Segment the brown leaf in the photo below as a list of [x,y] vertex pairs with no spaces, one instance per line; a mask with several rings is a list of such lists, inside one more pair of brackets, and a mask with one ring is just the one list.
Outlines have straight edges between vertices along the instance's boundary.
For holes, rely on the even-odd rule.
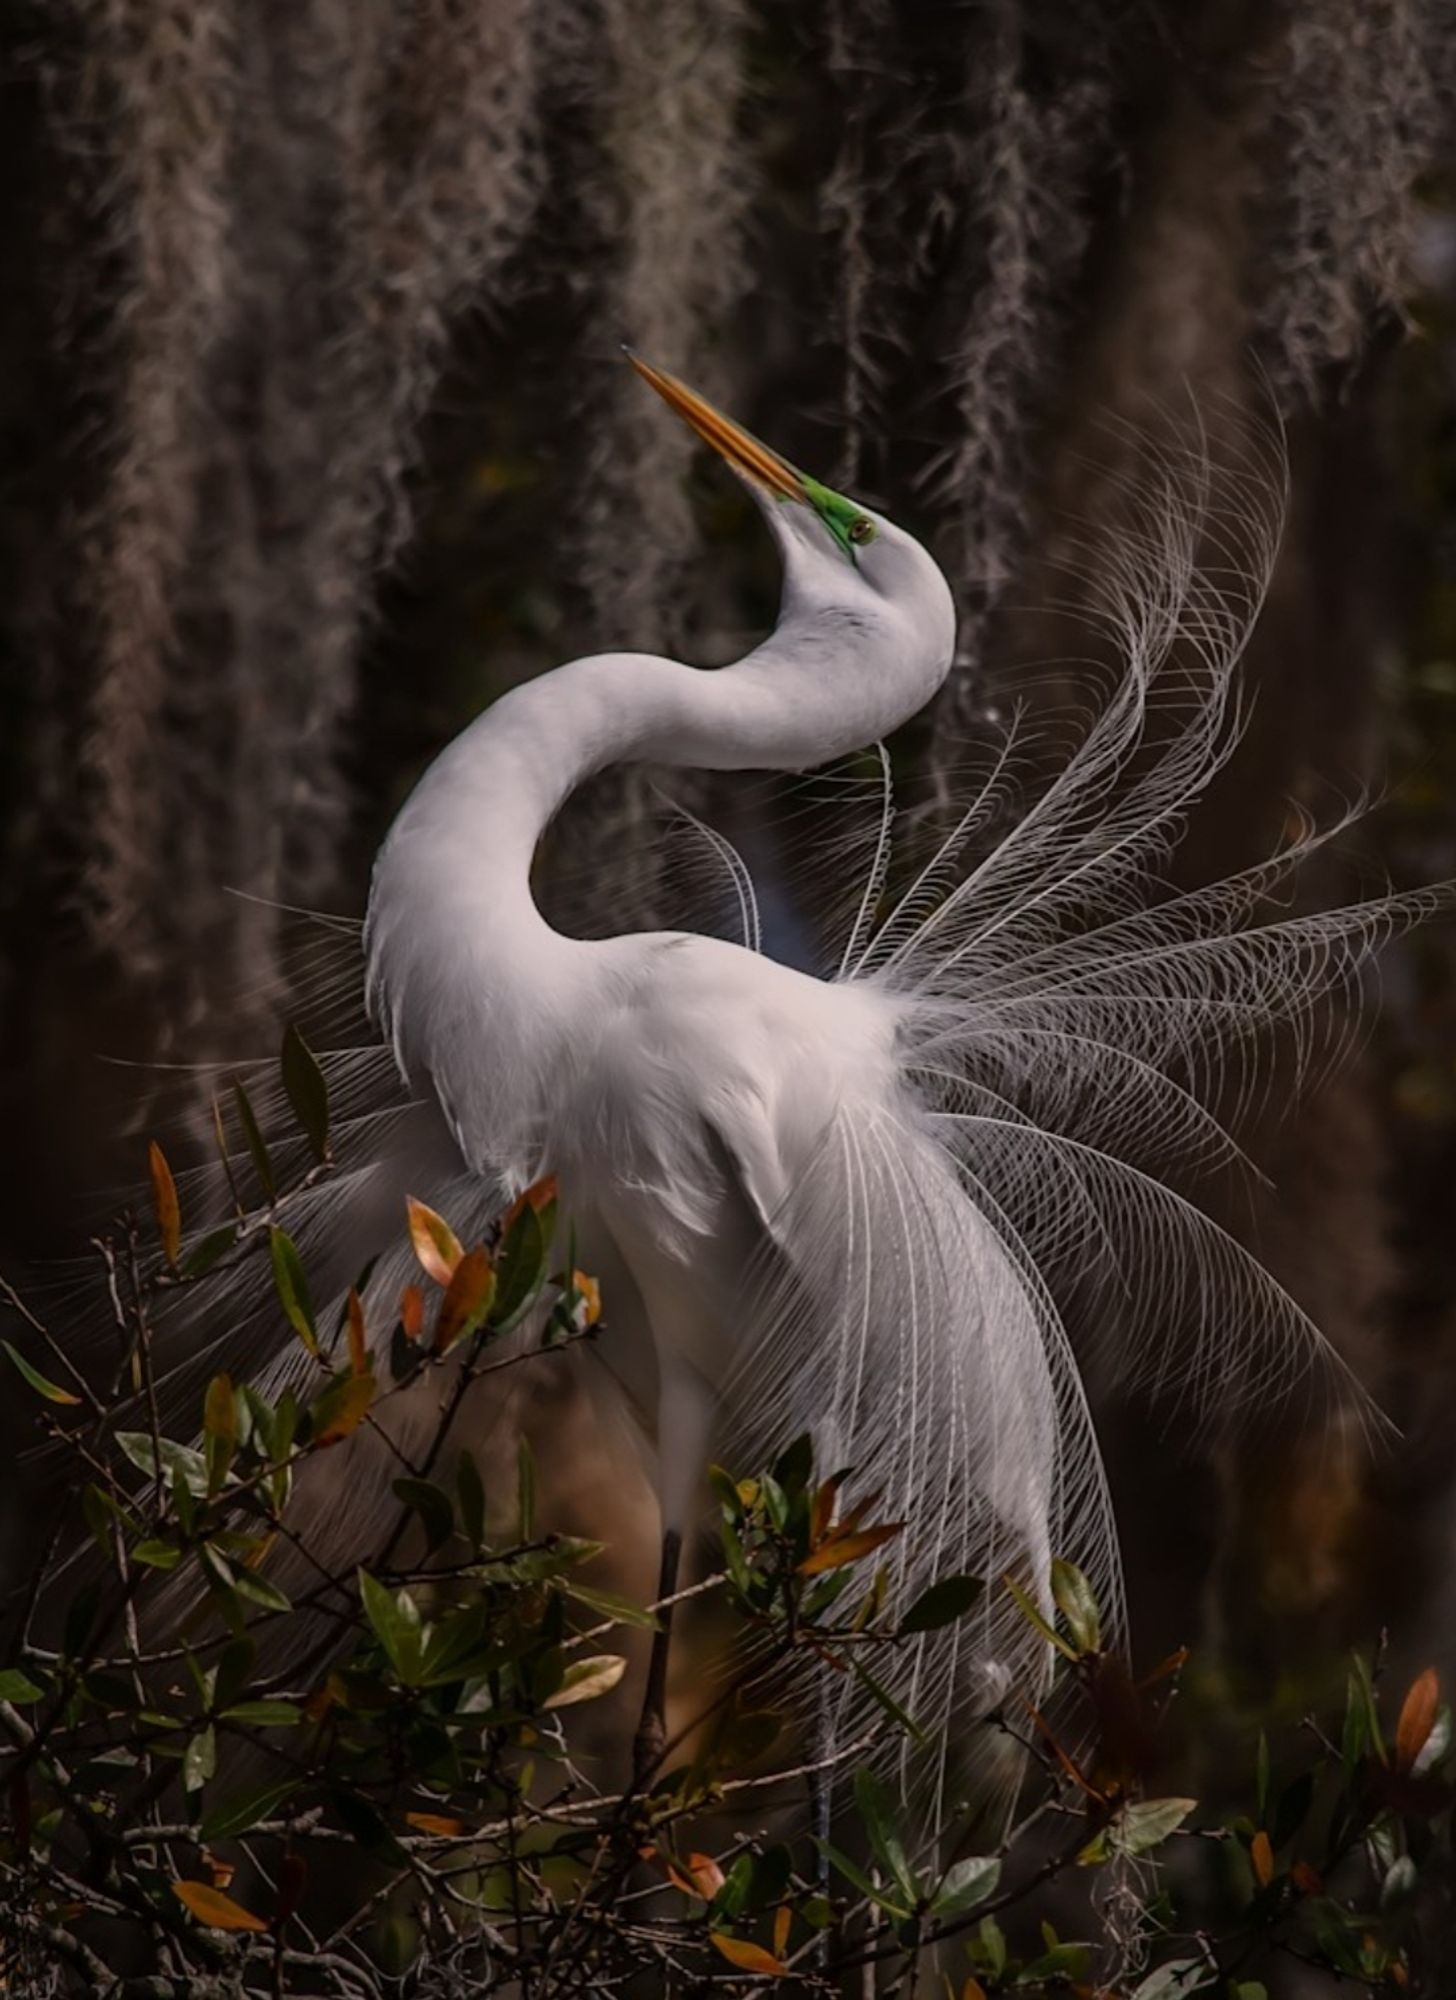
[[752,1941],[730,1937],[718,1932],[712,1932],[711,1941],[725,1959],[741,1970],[764,1975],[781,1976],[787,1972],[787,1966],[782,1961]]
[[489,1311],[496,1289],[495,1273],[489,1255],[482,1247],[461,1256],[450,1279],[440,1306],[434,1338],[435,1351],[442,1354],[479,1328]]
[[364,1311],[362,1301],[356,1288],[350,1287],[346,1307],[348,1348],[352,1373],[356,1376],[363,1376],[369,1372],[369,1362]]
[[316,1412],[321,1422],[314,1439],[316,1445],[324,1447],[341,1441],[357,1429],[367,1414],[375,1396],[376,1384],[372,1373],[361,1376],[350,1376],[319,1398]]
[[502,1220],[501,1235],[503,1240],[528,1205],[538,1214],[559,1197],[559,1184],[557,1176],[549,1175],[534,1183],[522,1192],[511,1205]]
[[180,1252],[181,1240],[180,1208],[174,1178],[162,1149],[154,1140],[149,1146],[149,1166],[154,1211],[164,1256],[169,1265],[176,1266]]
[[1036,1708],[1023,1697],[1023,1704],[1050,1752],[1070,1779],[1096,1804],[1105,1806],[1108,1802],[1102,1792],[1088,1780],[1074,1759],[1059,1744],[1046,1720]]
[[1256,1882],[1260,1889],[1267,1888],[1273,1877],[1276,1868],[1269,1834],[1260,1828],[1253,1837],[1250,1849],[1250,1862]]
[[192,1880],[183,1880],[172,1883],[173,1892],[196,1918],[208,1927],[228,1931],[264,1932],[268,1927],[263,1920],[208,1883]]
[[842,1567],[873,1551],[901,1532],[904,1522],[892,1522],[849,1533],[836,1530],[798,1565],[798,1574],[811,1576]]
[[1403,1702],[1397,1725],[1394,1749],[1394,1762],[1397,1771],[1410,1772],[1435,1725],[1439,1709],[1440,1689],[1435,1667],[1428,1667],[1413,1682]]
[[442,1838],[455,1838],[464,1834],[465,1828],[463,1821],[453,1817],[426,1812],[407,1812],[404,1816],[407,1824],[419,1832]]
[[1322,1894],[1324,1885],[1322,1875],[1310,1864],[1301,1860],[1295,1862],[1290,1872],[1293,1885],[1301,1894],[1310,1895]]
[[833,1516],[838,1490],[842,1482],[842,1475],[836,1474],[822,1483],[816,1490],[812,1505],[810,1525],[810,1548],[817,1548],[829,1531]]
[[406,1336],[410,1341],[418,1341],[423,1331],[424,1319],[423,1296],[418,1286],[412,1284],[404,1287],[401,1293],[399,1309],[401,1323]]
[[464,1254],[463,1248],[450,1225],[430,1207],[412,1197],[407,1197],[407,1210],[410,1238],[416,1257],[427,1275],[442,1287],[447,1286]]

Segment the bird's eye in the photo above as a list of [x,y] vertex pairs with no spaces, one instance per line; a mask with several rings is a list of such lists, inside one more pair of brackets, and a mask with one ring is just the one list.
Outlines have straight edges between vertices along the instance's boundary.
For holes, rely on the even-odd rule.
[[875,539],[877,531],[875,524],[868,518],[861,516],[851,522],[847,530],[850,541],[859,545],[868,544]]

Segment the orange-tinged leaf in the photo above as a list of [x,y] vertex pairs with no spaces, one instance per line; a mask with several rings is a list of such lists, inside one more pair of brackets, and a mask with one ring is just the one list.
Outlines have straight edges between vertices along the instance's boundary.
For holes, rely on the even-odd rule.
[[75,1406],[80,1404],[82,1398],[51,1381],[37,1370],[8,1340],[0,1340],[0,1346],[29,1385],[50,1402],[64,1406]]
[[1270,1838],[1266,1831],[1260,1829],[1253,1837],[1250,1849],[1250,1862],[1259,1889],[1267,1888],[1273,1877],[1275,1870],[1274,1858]]
[[229,1931],[264,1932],[268,1927],[264,1921],[209,1883],[192,1880],[182,1880],[172,1883],[173,1892],[199,1921],[211,1928]]
[[212,1885],[215,1889],[224,1890],[228,1889],[236,1873],[236,1865],[221,1859],[208,1850],[202,1849],[201,1860],[208,1869]]
[[404,1817],[407,1824],[418,1831],[430,1835],[443,1838],[454,1838],[463,1835],[465,1831],[464,1823],[455,1817],[425,1812],[407,1812]]
[[1395,1769],[1408,1773],[1413,1767],[1435,1724],[1439,1709],[1440,1691],[1439,1680],[1434,1667],[1428,1667],[1413,1682],[1403,1702],[1397,1725],[1394,1750]]
[[835,1532],[798,1565],[798,1574],[811,1576],[842,1567],[857,1560],[887,1542],[902,1531],[904,1522],[892,1522],[849,1533]]
[[149,1146],[149,1166],[154,1211],[164,1256],[169,1265],[175,1265],[180,1254],[181,1238],[180,1208],[174,1178],[162,1149],[154,1140]]
[[842,1475],[836,1474],[822,1483],[816,1490],[812,1503],[810,1525],[810,1547],[816,1549],[829,1531],[833,1518],[835,1504],[839,1487],[842,1482]]
[[723,1885],[725,1878],[721,1869],[711,1856],[695,1852],[689,1854],[685,1862],[678,1864],[664,1859],[663,1864],[670,1880],[684,1893],[709,1902]]
[[363,1304],[356,1288],[351,1287],[348,1294],[346,1311],[348,1348],[352,1373],[356,1376],[363,1376],[369,1372],[369,1363],[365,1320]]
[[376,1384],[372,1373],[361,1376],[350,1376],[320,1397],[315,1410],[321,1423],[313,1441],[321,1447],[337,1443],[354,1432],[362,1422],[374,1400]]
[[448,1222],[425,1204],[408,1196],[406,1204],[411,1243],[419,1263],[429,1277],[442,1287],[447,1286],[464,1254],[463,1248]]
[[1189,1650],[1187,1646],[1180,1646],[1162,1660],[1138,1685],[1140,1689],[1150,1688],[1162,1680],[1180,1672],[1186,1664],[1189,1657]]
[[1322,1875],[1310,1864],[1301,1860],[1295,1862],[1290,1872],[1293,1885],[1302,1895],[1322,1895],[1324,1886]]
[[532,1184],[517,1197],[505,1214],[501,1226],[502,1239],[509,1234],[511,1228],[528,1206],[538,1213],[558,1198],[559,1184],[557,1176],[549,1175]]
[[1105,1805],[1107,1801],[1103,1793],[1096,1788],[1084,1774],[1077,1763],[1059,1743],[1045,1719],[1037,1709],[1023,1697],[1023,1704],[1050,1752],[1068,1777],[1094,1802]]
[[773,1954],[782,1960],[787,1949],[792,1923],[792,1911],[789,1905],[781,1905],[775,1913],[773,1932]]
[[439,1309],[434,1340],[435,1351],[442,1354],[483,1325],[496,1291],[495,1273],[489,1256],[483,1248],[477,1248],[460,1258],[449,1281]]
[[730,1937],[718,1932],[712,1932],[711,1941],[723,1957],[731,1964],[744,1971],[769,1976],[783,1976],[788,1968],[780,1959],[752,1941]]
[[423,1331],[424,1319],[423,1294],[417,1285],[410,1284],[404,1287],[401,1293],[399,1309],[401,1323],[407,1338],[412,1341],[418,1341]]
[[586,1327],[594,1326],[600,1321],[602,1314],[600,1287],[595,1279],[581,1270],[572,1270],[572,1283],[582,1310],[580,1323]]
[[987,2000],[985,1989],[975,1977],[967,1977],[961,1992],[960,2000]]

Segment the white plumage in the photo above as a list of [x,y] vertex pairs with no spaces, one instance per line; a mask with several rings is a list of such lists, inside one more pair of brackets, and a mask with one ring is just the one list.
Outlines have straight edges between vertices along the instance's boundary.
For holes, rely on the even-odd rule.
[[[690,1524],[713,1432],[754,1453],[811,1429],[824,1465],[847,1465],[908,1528],[891,1551],[906,1596],[945,1572],[1012,1573],[1045,1601],[1050,1556],[1068,1556],[1093,1577],[1114,1643],[1123,1629],[1116,1541],[1098,1452],[1052,1285],[1068,1271],[1123,1376],[1203,1400],[1211,1383],[1261,1393],[1317,1362],[1319,1336],[1247,1252],[1159,1177],[1170,1159],[1220,1163],[1236,1150],[1218,1119],[1256,1037],[1283,1022],[1295,1071],[1315,1054],[1315,1003],[1355,981],[1373,940],[1436,907],[1438,891],[1310,917],[1268,911],[1317,833],[1232,882],[1178,895],[1160,877],[1184,818],[1237,739],[1235,669],[1272,563],[1283,495],[1278,449],[1253,446],[1234,489],[1222,490],[1199,454],[1151,456],[1120,542],[1099,557],[1096,601],[1121,663],[1101,702],[1069,728],[1062,768],[1027,805],[1020,798],[1015,720],[949,839],[891,898],[893,814],[887,786],[842,948],[822,979],[763,958],[749,873],[717,834],[707,835],[742,917],[743,943],[673,931],[583,941],[553,931],[536,907],[529,878],[538,838],[565,798],[591,772],[630,759],[724,770],[800,771],[876,742],[921,709],[950,670],[955,629],[949,589],[926,551],[885,519],[815,485],[666,377],[641,371],[743,476],[784,556],[783,610],[772,636],[737,664],[712,673],[638,653],[580,659],[504,696],[437,759],[403,809],[378,859],[365,937],[370,1005],[414,1091],[438,1102],[456,1150],[426,1198],[487,1211],[550,1170],[588,1261],[603,1269],[609,1332],[604,1354],[654,1434],[665,1527]],[[1017,1687],[1035,1696],[1048,1671],[1044,1651],[1003,1590],[990,1588],[973,1617],[896,1655],[895,1692],[924,1720],[953,1728]],[[367,1164],[319,1198],[319,1238],[378,1172]],[[384,1294],[401,1276],[386,1262],[374,1280]]]

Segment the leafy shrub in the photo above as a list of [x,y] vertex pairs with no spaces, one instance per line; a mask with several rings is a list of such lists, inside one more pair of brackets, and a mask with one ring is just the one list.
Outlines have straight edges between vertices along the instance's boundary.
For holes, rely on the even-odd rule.
[[[558,1252],[555,1189],[542,1183],[471,1248],[419,1202],[404,1217],[421,1271],[399,1302],[386,1371],[376,1373],[361,1281],[336,1327],[320,1325],[287,1220],[291,1200],[331,1170],[327,1090],[308,1049],[290,1031],[281,1070],[308,1161],[291,1192],[240,1089],[231,1111],[262,1200],[245,1204],[230,1160],[233,1219],[188,1239],[168,1161],[151,1148],[152,1220],[124,1216],[101,1244],[120,1361],[100,1385],[15,1294],[11,1361],[69,1467],[69,1501],[16,1605],[0,1680],[0,1782],[8,1813],[0,1855],[0,1930],[9,1992],[135,1996],[762,1991],[945,1991],[964,2000],[1047,1992],[1265,2000],[1284,1965],[1354,1991],[1436,1993],[1450,1972],[1452,1721],[1430,1670],[1389,1711],[1375,1667],[1356,1658],[1339,1727],[1309,1723],[1280,1783],[1261,1735],[1245,1813],[1212,1821],[1189,1798],[1148,1794],[1161,1728],[1185,1661],[1180,1652],[1139,1680],[1101,1644],[1099,1609],[1083,1575],[1056,1563],[1047,1608],[1014,1579],[945,1578],[910,1605],[893,1604],[877,1552],[899,1532],[842,1473],[824,1477],[803,1437],[751,1478],[711,1470],[721,1563],[687,1594],[715,1598],[730,1630],[696,1716],[626,1790],[603,1792],[582,1771],[568,1724],[623,1679],[622,1634],[663,1614],[604,1594],[589,1581],[597,1544],[553,1533],[538,1520],[534,1459],[523,1445],[504,1525],[489,1515],[480,1466],[451,1430],[469,1384],[546,1351],[611,1336],[594,1281]],[[1029,1769],[1019,1821],[1009,1829],[961,1806],[934,1827],[880,1775],[886,1738],[916,1755],[922,1735],[876,1674],[876,1657],[966,1613],[985,1589],[1010,1589],[1054,1656],[1060,1688],[1046,1715],[1021,1703],[986,1719],[984,1741],[1016,1739]],[[311,1359],[307,1394],[215,1376],[185,1437],[167,1435],[159,1416],[153,1327],[169,1292],[203,1287],[221,1316],[245,1261],[266,1261],[280,1312]],[[309,1568],[310,1522],[295,1490],[300,1470],[368,1426],[387,1436],[391,1402],[434,1371],[439,1415],[422,1450],[400,1458],[391,1523],[351,1575]],[[851,1677],[880,1718],[871,1736],[810,1755],[763,1690],[792,1682],[806,1708]],[[290,1596],[276,1578],[280,1548],[311,1581]],[[81,1537],[94,1553],[86,1567],[60,1553]]]

